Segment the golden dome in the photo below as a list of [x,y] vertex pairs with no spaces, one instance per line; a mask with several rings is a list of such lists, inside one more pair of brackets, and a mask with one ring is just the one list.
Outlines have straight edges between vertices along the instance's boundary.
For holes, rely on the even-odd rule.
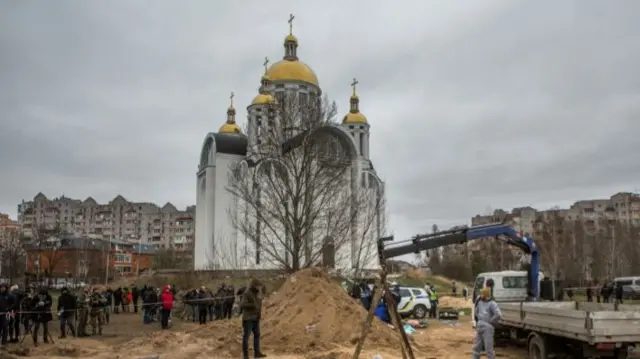
[[218,132],[221,133],[228,133],[241,134],[242,132],[241,128],[235,123],[233,123],[225,122],[220,128]]
[[361,113],[359,112],[349,112],[344,116],[342,124],[368,124],[367,118]]
[[293,42],[297,43],[298,41],[298,39],[292,34],[290,34],[286,36],[284,41],[287,42]]
[[260,93],[252,100],[251,105],[259,105],[275,103],[275,99],[272,95],[268,94],[264,94]]
[[318,78],[312,69],[306,64],[298,60],[282,60],[275,63],[268,69],[267,74],[273,81],[286,80],[292,80],[304,82],[319,86]]

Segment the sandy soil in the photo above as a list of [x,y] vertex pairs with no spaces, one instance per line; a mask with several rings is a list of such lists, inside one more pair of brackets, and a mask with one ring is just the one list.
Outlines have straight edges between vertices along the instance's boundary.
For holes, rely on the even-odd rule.
[[438,300],[439,302],[439,306],[443,308],[449,307],[461,309],[471,309],[474,303],[469,299],[465,300],[464,298],[460,297],[445,296],[441,296]]

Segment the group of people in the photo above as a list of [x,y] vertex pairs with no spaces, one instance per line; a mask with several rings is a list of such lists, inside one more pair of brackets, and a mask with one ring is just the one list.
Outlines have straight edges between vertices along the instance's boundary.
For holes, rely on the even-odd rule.
[[230,319],[233,314],[233,310],[236,297],[243,294],[245,288],[241,288],[236,292],[232,285],[225,284],[221,284],[213,291],[203,286],[197,289],[193,289],[185,294],[184,298],[184,302],[186,306],[186,311],[187,319],[191,319],[194,323],[197,319],[200,324],[204,324],[208,321],[223,319]]
[[1,344],[16,343],[20,341],[22,329],[27,333],[32,333],[34,344],[38,343],[38,333],[40,328],[43,327],[43,341],[48,342],[50,337],[48,331],[48,322],[53,319],[51,314],[52,298],[46,289],[42,289],[38,290],[34,287],[30,287],[21,292],[16,284],[10,287],[6,284],[0,284],[0,330]]
[[[618,303],[623,304],[623,296],[624,292],[623,285],[619,284],[612,280],[607,280],[601,285],[596,282],[595,286],[591,286],[586,289],[587,302],[593,302],[595,298],[598,303],[602,302],[607,303],[613,302],[614,297]],[[567,289],[567,293],[570,298],[573,296],[573,292]]]
[[138,311],[137,303],[141,297],[146,317],[159,317],[162,329],[169,328],[169,320],[173,306],[175,290],[168,285],[159,293],[153,287],[136,288],[130,291],[126,288],[118,288],[114,290],[108,287],[96,286],[92,288],[86,286],[81,288],[76,294],[68,288],[62,288],[55,308],[53,299],[46,287],[38,288],[34,286],[29,286],[22,290],[16,285],[9,286],[5,284],[0,284],[0,334],[1,344],[16,343],[22,340],[21,333],[26,335],[31,334],[34,345],[38,346],[41,328],[42,342],[47,343],[51,342],[52,338],[49,331],[49,324],[54,318],[54,312],[58,316],[60,323],[60,338],[66,338],[68,331],[73,336],[84,337],[89,335],[87,328],[91,327],[91,335],[101,335],[104,325],[109,323],[111,312],[117,313],[129,311],[129,304],[133,304],[134,312]]

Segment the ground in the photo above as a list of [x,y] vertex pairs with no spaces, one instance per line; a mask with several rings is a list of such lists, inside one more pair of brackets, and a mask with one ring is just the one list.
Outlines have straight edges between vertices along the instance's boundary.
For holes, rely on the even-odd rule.
[[[205,347],[216,345],[215,339],[200,338],[191,340],[188,334],[177,334],[197,330],[199,325],[174,318],[170,332],[176,332],[175,336],[161,336],[158,322],[148,325],[144,325],[140,316],[133,313],[112,314],[110,324],[104,327],[104,335],[78,339],[58,339],[59,331],[57,320],[50,323],[51,333],[56,344],[41,344],[35,349],[30,337],[26,338],[22,344],[10,344],[7,352],[35,358],[90,358],[94,359],[119,358],[143,358],[147,355],[160,355],[161,359],[172,357],[190,347],[196,353],[202,351],[201,355],[189,356],[193,359],[205,358]],[[415,358],[427,358],[450,359],[469,358],[471,354],[471,344],[474,333],[467,316],[457,323],[429,322],[429,328],[417,331],[413,336],[415,343],[424,350]],[[285,355],[278,353],[268,353],[271,359],[303,359],[350,358],[353,352],[353,347],[342,347],[327,353],[315,353],[307,356]],[[370,358],[377,353],[386,359],[401,359],[400,353],[392,350],[375,348],[366,344],[361,358]],[[511,359],[522,358],[525,354],[522,348],[497,348],[500,358]],[[353,323],[353,331],[358,333],[360,323]],[[13,356],[3,356],[0,350],[0,359],[17,358]],[[178,343],[164,343],[169,338]],[[291,342],[292,348],[296,344]],[[428,348],[427,353],[423,348]]]

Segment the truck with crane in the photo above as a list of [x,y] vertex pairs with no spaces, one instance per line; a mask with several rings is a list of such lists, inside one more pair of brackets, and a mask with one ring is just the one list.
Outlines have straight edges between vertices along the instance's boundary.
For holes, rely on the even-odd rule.
[[381,262],[399,256],[421,252],[451,245],[464,244],[474,240],[485,239],[495,239],[500,240],[523,251],[529,258],[529,265],[527,271],[527,299],[517,302],[504,302],[498,303],[503,315],[497,330],[508,334],[508,338],[526,343],[529,359],[564,358],[640,358],[637,351],[640,351],[640,307],[626,306],[624,310],[611,310],[589,303],[567,302],[540,302],[540,254],[531,236],[521,234],[508,224],[495,223],[478,226],[463,226],[448,230],[415,236],[408,240],[395,242],[392,237],[378,239],[378,252]]

